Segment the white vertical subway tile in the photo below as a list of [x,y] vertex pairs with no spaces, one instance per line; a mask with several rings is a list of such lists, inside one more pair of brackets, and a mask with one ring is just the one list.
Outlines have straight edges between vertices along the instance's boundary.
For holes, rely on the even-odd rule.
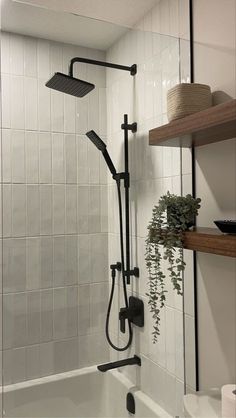
[[65,189],[66,205],[65,230],[67,234],[72,234],[77,232],[77,186],[75,185],[66,185]]
[[79,236],[78,245],[78,266],[79,284],[86,284],[91,282],[91,262],[90,235],[85,235],[85,234]]
[[196,376],[195,361],[194,361],[196,353],[195,352],[195,325],[194,318],[188,315],[185,315],[185,336],[187,336],[187,342],[185,338],[185,349],[186,347],[185,355],[185,359],[186,365],[185,363],[186,373],[186,384],[192,388],[195,388],[196,382]]
[[27,186],[18,184],[20,185],[13,184],[12,187],[12,235],[16,237],[19,236],[25,236],[26,234],[26,187]]
[[50,52],[51,68],[51,72],[52,74],[56,72],[62,72],[62,57],[63,59],[62,50],[62,45],[59,43],[55,42],[51,42],[50,47]]
[[190,194],[192,193],[192,174],[186,174],[182,176],[183,193],[183,195]]
[[26,241],[26,289],[28,290],[32,290],[39,289],[40,287],[40,239],[39,237],[36,237],[32,238],[27,238]]
[[91,306],[90,299],[90,285],[83,285],[78,287],[78,334],[80,335],[84,335],[89,334],[91,333],[90,324],[90,310]]
[[65,135],[65,145],[64,143],[65,149],[65,155],[66,175],[66,183],[75,183],[76,185],[77,179],[77,167],[76,146],[76,139],[75,135]]
[[161,20],[160,18],[161,26],[161,33],[164,35],[169,35],[170,33],[170,28],[169,9],[169,0],[165,1],[161,1],[160,4],[160,12]]
[[101,230],[100,209],[100,187],[98,186],[90,186],[89,191],[89,232],[92,233],[100,232]]
[[17,383],[26,380],[26,355],[25,348],[23,347],[21,348],[13,349],[11,355],[11,369],[12,383]]
[[78,332],[78,300],[77,291],[78,293],[77,287],[73,286],[69,286],[68,288],[67,286],[66,301],[66,337],[69,338],[77,336]]
[[13,292],[24,291],[26,288],[26,243],[25,239],[11,239],[3,241],[3,288],[5,293],[9,292]]
[[40,234],[43,235],[48,235],[52,234],[52,186],[48,185],[41,185],[40,188]]
[[65,181],[65,171],[64,150],[64,141],[63,134],[53,134],[52,137],[52,166],[53,182],[56,183],[64,183]]
[[49,183],[49,185],[52,181],[52,149],[51,134],[42,132],[38,133],[39,145],[39,179],[40,183]]
[[54,306],[53,315],[53,337],[55,340],[59,340],[65,338],[66,336],[66,288],[59,288],[53,290],[53,302]]
[[191,152],[191,148],[182,148],[182,170],[183,174],[188,174],[192,172],[192,165]]
[[172,148],[170,147],[164,147],[163,156],[163,176],[166,177],[170,177],[172,173]]
[[45,86],[45,79],[38,79],[38,129],[41,131],[47,131],[47,132],[51,130],[51,94],[50,89]]
[[88,117],[88,125],[89,129],[93,129],[95,132],[99,132],[99,98],[98,89],[95,89],[91,92],[90,93],[88,99],[89,100]]
[[65,282],[67,286],[69,285],[73,285],[78,283],[78,237],[76,236],[65,236]]
[[10,88],[10,101],[11,123],[11,128],[14,129],[24,129],[25,127],[25,111],[24,88],[24,78],[20,76],[13,76],[11,77]]
[[177,38],[179,37],[180,30],[179,32],[179,1],[177,0],[169,0],[169,10],[170,28],[170,35]]
[[24,72],[25,76],[32,77],[37,77],[37,40],[33,38],[29,37],[25,37],[24,40]]
[[[104,160],[104,158],[102,154],[100,152],[99,171],[99,184],[104,185],[102,184],[107,184],[108,180],[108,173],[109,173],[110,176],[110,172],[108,172],[108,167],[107,166]],[[131,167],[131,171],[132,173],[132,169]],[[132,162],[131,163],[132,165]]]
[[64,130],[64,108],[63,93],[52,90],[51,93],[51,127],[53,132],[63,132]]
[[45,78],[49,79],[51,74],[50,65],[50,42],[46,40],[40,39],[37,40],[38,46],[37,51],[38,51],[37,55],[38,63],[38,77],[41,78]]
[[92,184],[99,184],[100,176],[99,172],[100,164],[100,154],[95,146],[90,141],[88,144],[88,154],[89,174],[89,183]]
[[39,153],[38,138],[38,134],[35,132],[28,132],[28,130],[25,134],[25,145],[26,167],[26,182],[29,183],[38,183],[39,179]]
[[88,233],[89,231],[89,186],[79,186],[78,189],[78,203],[77,207],[78,219],[78,232],[81,233]]
[[77,134],[76,138],[77,150],[77,164],[78,184],[88,184],[89,182],[89,178],[88,157],[88,141],[86,137],[84,136],[78,136]]
[[32,130],[37,130],[38,126],[38,91],[37,78],[25,77],[24,80],[25,103],[25,129]]
[[103,233],[108,232],[108,187],[105,185],[101,185],[100,188],[100,194],[101,212],[101,232]]
[[25,183],[25,135],[24,131],[19,131],[13,130],[12,133],[12,182],[15,183]]
[[181,165],[180,167],[181,161],[180,157],[181,155],[181,149],[177,147],[178,148],[173,147],[172,150],[172,176],[180,176],[181,174]]
[[10,33],[4,32],[2,32],[1,35],[1,72],[7,74],[5,73],[9,74],[10,72]]
[[177,378],[183,381],[184,381],[184,349],[183,340],[184,336],[183,323],[183,312],[181,311],[175,310],[175,374]]
[[72,133],[74,134],[76,130],[76,98],[67,94],[64,94],[64,132],[67,133]]
[[12,166],[11,151],[11,131],[8,129],[3,129],[2,132],[2,179],[3,183],[10,183],[11,181],[11,170]]
[[29,380],[38,378],[41,374],[40,367],[40,345],[36,345],[31,347],[26,347],[26,371],[27,379]]
[[3,225],[3,229],[2,234],[3,232],[3,237],[11,237],[12,233],[12,185],[8,184],[4,184],[2,187],[2,213]]
[[106,101],[106,96],[107,92],[106,88],[99,88],[99,132],[101,136],[106,136],[107,134],[107,120]]
[[64,234],[65,232],[65,186],[63,185],[53,185],[53,233],[56,234]]
[[42,290],[40,293],[40,329],[41,333],[40,338],[40,342],[44,342],[51,341],[53,337],[53,292],[52,288],[47,290]]
[[27,340],[28,345],[32,345],[40,342],[40,292],[38,291],[27,292],[27,322],[28,342]]
[[3,298],[2,324],[3,326],[3,349],[13,348],[14,332],[14,294],[5,294]]
[[13,335],[14,347],[22,347],[27,345],[27,297],[26,293],[17,293],[13,295],[13,298],[14,308],[13,329]]
[[193,261],[193,252],[190,250],[184,250],[184,260],[186,264],[185,270],[184,273],[184,310],[185,314],[187,314],[191,316],[194,316],[194,282]]
[[91,343],[89,337],[89,335],[81,335],[78,340],[79,348],[79,368],[82,368],[91,365],[91,357],[90,353],[91,349]]
[[98,283],[100,284],[95,284],[91,285],[91,329],[92,333],[97,333],[102,330],[105,322],[106,317],[105,319],[107,305],[108,289],[108,285],[105,283]]
[[2,111],[2,127],[5,128],[10,128],[11,126],[11,101],[10,103],[11,95],[11,77],[7,74],[2,74],[1,77],[1,85],[2,95],[1,93],[2,105],[1,109]]
[[2,383],[5,387],[5,385],[9,385],[13,383],[13,378],[12,374],[13,370],[12,355],[12,350],[10,349],[8,350],[4,350],[4,357],[2,353],[2,370],[3,368],[2,375]]
[[56,287],[61,287],[65,285],[65,236],[58,236],[53,238],[53,286]]
[[23,75],[24,73],[24,37],[22,36],[11,33],[10,36],[10,70],[11,74],[18,75]]
[[173,374],[175,373],[175,348],[176,350],[175,343],[175,313],[173,309],[166,307],[166,366],[168,371]]
[[91,278],[92,282],[96,283],[97,282],[103,282],[108,280],[108,256],[107,258],[108,252],[108,241],[107,234],[95,234],[91,236],[91,256],[92,254],[91,263]]
[[41,261],[40,270],[40,288],[42,289],[46,289],[52,287],[53,283],[53,241],[52,237],[41,237],[40,240],[40,263]]
[[40,345],[40,360],[41,376],[47,376],[53,374],[54,370],[54,364],[53,347],[53,343],[51,342],[47,342],[49,343],[41,344]]
[[27,236],[36,236],[40,234],[40,201],[39,186],[37,185],[27,185],[27,200],[26,221],[26,230]]
[[88,124],[88,114],[89,110],[88,105],[88,99],[89,98],[86,97],[82,98],[76,99],[76,133],[78,134],[85,135],[88,130],[88,127],[89,125],[92,130],[94,128]]

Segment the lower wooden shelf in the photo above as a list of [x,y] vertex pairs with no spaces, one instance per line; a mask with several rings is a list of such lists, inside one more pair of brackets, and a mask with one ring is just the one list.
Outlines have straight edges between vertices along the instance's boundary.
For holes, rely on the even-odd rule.
[[[231,257],[236,257],[236,235],[230,235],[224,234],[219,231],[215,228],[210,228],[198,227],[184,233],[184,248],[187,249],[201,252],[214,254]],[[155,230],[150,231],[154,237],[155,234]]]
[[216,254],[226,256],[232,257],[236,257],[236,235],[224,234],[214,228],[206,228],[200,227],[193,230],[186,231],[184,235],[184,248],[201,252]]

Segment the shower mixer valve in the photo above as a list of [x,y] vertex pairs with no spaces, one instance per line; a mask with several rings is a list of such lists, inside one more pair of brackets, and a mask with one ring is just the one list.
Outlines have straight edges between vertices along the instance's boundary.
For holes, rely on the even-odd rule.
[[125,323],[126,319],[129,319],[131,323],[139,327],[143,327],[144,325],[144,304],[142,300],[138,298],[131,296],[130,295],[129,301],[129,305],[126,309],[126,307],[120,309],[119,315],[120,325],[120,331],[125,334]]

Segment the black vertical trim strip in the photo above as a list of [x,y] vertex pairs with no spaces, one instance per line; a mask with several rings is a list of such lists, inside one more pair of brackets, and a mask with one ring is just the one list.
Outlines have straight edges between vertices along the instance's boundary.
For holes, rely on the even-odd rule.
[[[196,382],[196,391],[199,391],[199,350],[198,327],[198,297],[197,274],[197,256],[196,251],[193,251],[193,264],[194,286],[194,309],[195,341],[195,360]],[[189,9],[190,31],[190,82],[194,84],[194,28],[193,5],[193,0],[189,0]],[[195,199],[196,196],[196,164],[195,149],[192,145],[192,194]]]

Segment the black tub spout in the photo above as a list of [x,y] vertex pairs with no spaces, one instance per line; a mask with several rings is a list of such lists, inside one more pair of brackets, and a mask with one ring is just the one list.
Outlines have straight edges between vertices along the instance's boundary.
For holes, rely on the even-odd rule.
[[135,355],[133,357],[126,359],[109,363],[104,364],[97,366],[97,369],[102,372],[105,372],[109,370],[114,369],[125,366],[130,365],[137,365],[141,366],[141,358]]

